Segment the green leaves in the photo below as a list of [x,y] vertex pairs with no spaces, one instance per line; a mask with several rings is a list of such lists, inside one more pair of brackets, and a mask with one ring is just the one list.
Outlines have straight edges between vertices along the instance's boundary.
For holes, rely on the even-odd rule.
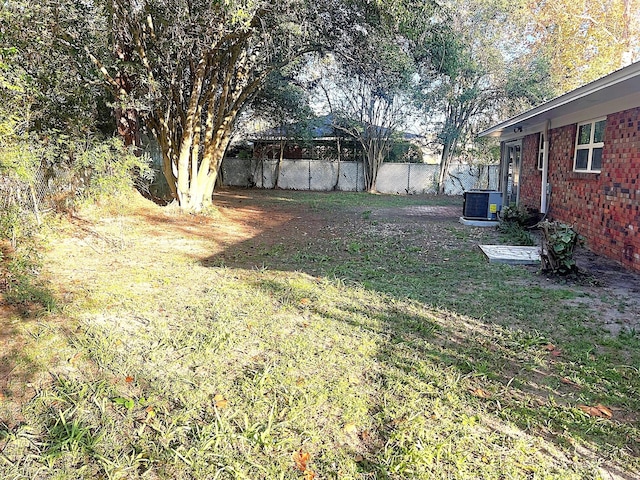
[[[91,66],[81,49],[81,45],[90,45],[96,49],[108,48],[100,8],[92,2],[29,2],[25,0],[12,0],[3,3],[0,18],[1,32],[0,64],[4,67],[0,73],[0,118],[7,118],[4,111],[17,114],[20,132],[49,129],[63,130],[75,134],[93,131],[105,111],[99,106],[105,103],[105,93],[95,82]],[[108,116],[106,122],[113,122]]]
[[123,397],[117,397],[112,399],[112,400],[115,404],[123,406],[129,411],[133,410],[135,406],[135,400]]
[[598,2],[577,2],[570,0],[558,0],[551,2],[531,2],[529,9],[534,21],[530,25],[533,34],[528,36],[530,40],[530,48],[535,49],[548,59],[550,67],[550,74],[553,85],[560,93],[571,90],[607,74],[638,59],[637,40],[640,30],[640,18],[637,14],[638,8],[637,0],[620,1],[616,0],[605,0]]
[[568,225],[558,222],[550,222],[547,219],[539,224],[541,230],[543,234],[542,241],[542,252],[541,257],[543,270],[565,275],[576,270],[576,264],[573,258],[573,253],[575,246],[583,244],[583,238],[579,235]]

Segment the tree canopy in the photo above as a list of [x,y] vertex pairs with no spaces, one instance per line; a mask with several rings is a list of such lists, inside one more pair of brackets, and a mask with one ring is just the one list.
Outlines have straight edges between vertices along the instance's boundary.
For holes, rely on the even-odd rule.
[[605,0],[594,2],[583,0],[554,0],[556,1],[528,2],[533,23],[527,33],[531,41],[531,48],[541,53],[548,60],[552,84],[558,93],[563,93],[603,76],[640,59],[640,0]]
[[460,149],[466,149],[472,144],[476,133],[483,127],[499,118],[542,101],[551,95],[550,89],[546,88],[546,64],[526,50],[524,40],[517,36],[522,25],[515,22],[522,5],[518,2],[497,2],[478,0],[472,3],[453,0],[445,3],[439,13],[443,20],[434,28],[429,25],[423,27],[428,44],[430,56],[421,58],[418,64],[420,78],[415,96],[425,116],[425,124],[434,131],[441,146],[441,157],[439,183],[441,192],[444,185],[444,179],[453,158],[461,156]]
[[[308,52],[336,50],[347,57],[366,36],[370,25],[379,26],[389,16],[384,10],[394,2],[373,2],[341,1],[315,2],[298,0],[199,2],[181,0],[147,1],[134,4],[116,0],[109,12],[112,18],[114,41],[122,70],[102,70],[108,82],[117,91],[119,100],[144,117],[160,142],[164,160],[164,172],[175,196],[185,210],[197,211],[209,204],[222,158],[230,140],[237,117],[277,71]],[[105,65],[103,61],[93,56],[96,65]]]
[[432,16],[435,7],[429,7],[424,3],[412,10],[406,5],[387,14],[386,22],[380,22],[349,52],[338,51],[336,55],[317,63],[315,85],[322,91],[324,103],[336,121],[335,127],[356,140],[364,150],[363,163],[365,190],[376,191],[377,174],[382,163],[390,155],[396,132],[404,125],[409,109],[410,92],[415,83],[416,65],[412,44],[416,39],[411,24],[417,15]]
[[[154,134],[162,150],[164,172],[174,196],[185,211],[198,211],[210,204],[220,165],[241,114],[266,115],[284,122],[309,116],[308,92],[298,73],[314,66],[308,56],[334,55],[340,88],[330,99],[361,126],[385,121],[345,111],[347,103],[368,105],[370,113],[393,105],[394,114],[405,113],[403,103],[416,92],[423,123],[435,132],[442,147],[443,171],[481,126],[623,66],[639,56],[638,0],[532,2],[528,0],[414,2],[410,0],[220,0],[212,1],[194,0],[97,0],[85,2],[7,0],[0,5],[0,94],[3,132],[36,132],[42,137],[61,134],[79,138],[118,132],[128,144],[139,145],[141,128]],[[386,125],[386,131],[398,128],[397,115],[394,125]]]
[[22,0],[8,0],[0,5],[0,41],[1,87],[0,94],[3,101],[0,107],[18,113],[22,123],[22,133],[29,131],[45,132],[50,131],[64,132],[70,135],[88,134],[96,130],[109,129],[104,123],[109,111],[107,106],[109,95],[98,81],[95,71],[78,46],[90,44],[100,46],[105,44],[107,27],[99,11],[92,3],[63,1],[33,3]]

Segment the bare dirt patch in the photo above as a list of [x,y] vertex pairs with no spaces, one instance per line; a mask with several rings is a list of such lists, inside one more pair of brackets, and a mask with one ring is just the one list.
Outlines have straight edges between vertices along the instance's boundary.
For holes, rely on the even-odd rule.
[[640,331],[640,275],[628,270],[611,260],[583,248],[576,253],[576,262],[586,284],[584,288],[589,293],[588,297],[575,301],[581,301],[597,313],[597,324],[614,335]]
[[[497,243],[499,234],[492,229],[461,226],[459,219],[462,210],[460,200],[450,199],[451,205],[428,205],[434,198],[424,195],[425,205],[376,208],[367,206],[341,209],[339,217],[332,211],[315,210],[308,205],[282,197],[282,192],[265,190],[223,189],[216,192],[214,200],[216,211],[214,215],[184,216],[169,208],[161,208],[141,198],[130,217],[124,216],[125,228],[136,227],[145,239],[151,255],[179,248],[193,257],[206,260],[230,260],[248,267],[258,267],[261,255],[283,245],[289,250],[308,245],[319,236],[338,238],[349,232],[373,229],[387,237],[402,236],[419,231],[417,246],[425,252],[435,249],[474,248],[488,237]],[[568,300],[567,304],[581,304],[592,310],[598,326],[614,334],[640,330],[640,274],[629,271],[612,261],[583,248],[577,251],[576,260],[581,273],[578,278],[555,277],[542,274],[534,267],[529,267],[531,286],[538,285],[579,288],[583,295],[577,299]],[[114,220],[103,219],[95,226],[99,231],[99,224]]]
[[422,222],[442,221],[446,222],[455,221],[461,216],[461,208],[458,206],[441,206],[423,205],[412,206],[393,208],[388,208],[382,209],[376,212],[374,216],[385,219],[393,219]]

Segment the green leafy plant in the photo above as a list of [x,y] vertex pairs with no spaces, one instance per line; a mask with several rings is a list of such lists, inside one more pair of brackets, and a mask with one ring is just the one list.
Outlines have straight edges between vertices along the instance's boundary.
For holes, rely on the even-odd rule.
[[150,165],[151,161],[148,156],[136,156],[131,149],[127,149],[117,137],[107,141],[98,143],[82,151],[77,160],[77,169],[85,169],[89,171],[90,180],[84,193],[85,196],[96,198],[113,195],[131,188],[136,177],[149,181],[154,177]]
[[[36,223],[41,223],[33,206],[35,202],[35,193],[33,187],[34,178],[39,160],[34,148],[29,142],[26,136],[18,137],[14,135],[6,134],[6,136],[0,139],[0,239],[9,239],[14,249],[17,244],[25,239],[30,238],[35,231]],[[0,137],[4,129],[0,124]]]
[[525,225],[527,222],[530,216],[526,210],[521,206],[512,203],[507,206],[503,207],[500,213],[500,218],[502,222],[511,223],[515,223],[521,225]]
[[582,237],[569,226],[560,222],[550,222],[545,220],[539,224],[540,229],[542,233],[542,251],[541,255],[543,271],[549,271],[564,275],[577,271],[576,262],[573,257],[574,250],[577,245],[582,245],[584,241]]
[[515,222],[501,222],[497,229],[502,235],[505,243],[526,246],[531,246],[535,245],[535,241],[528,230],[520,224]]
[[498,227],[498,231],[503,234],[504,240],[508,243],[518,245],[531,246],[536,244],[526,227],[531,217],[524,207],[512,203],[507,206],[503,207],[500,213],[500,224]]
[[61,134],[56,134],[50,144],[42,148],[42,154],[48,177],[56,196],[56,207],[62,210],[72,210],[84,201],[98,201],[131,190],[135,183],[148,184],[154,178],[149,155],[138,156],[129,148],[125,147],[120,139],[91,139],[85,142],[80,142]]
[[130,411],[134,408],[135,404],[135,400],[123,397],[117,397],[113,399],[113,402],[118,405],[124,406],[128,411]]
[[54,460],[68,454],[73,457],[80,458],[85,454],[93,452],[95,446],[98,440],[98,436],[94,435],[89,426],[85,425],[78,419],[73,417],[74,413],[72,409],[65,411],[59,411],[57,419],[55,423],[49,430],[46,445],[45,457]]

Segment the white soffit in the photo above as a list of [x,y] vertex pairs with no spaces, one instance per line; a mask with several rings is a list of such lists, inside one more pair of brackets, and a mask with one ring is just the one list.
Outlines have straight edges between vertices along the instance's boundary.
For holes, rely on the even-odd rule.
[[[539,127],[551,119],[554,128],[599,116],[605,115],[640,106],[640,61],[545,103],[479,133],[478,136],[503,137],[520,137],[525,133],[532,133],[540,131]],[[521,134],[518,130],[519,135],[514,135],[514,129],[521,130]]]

